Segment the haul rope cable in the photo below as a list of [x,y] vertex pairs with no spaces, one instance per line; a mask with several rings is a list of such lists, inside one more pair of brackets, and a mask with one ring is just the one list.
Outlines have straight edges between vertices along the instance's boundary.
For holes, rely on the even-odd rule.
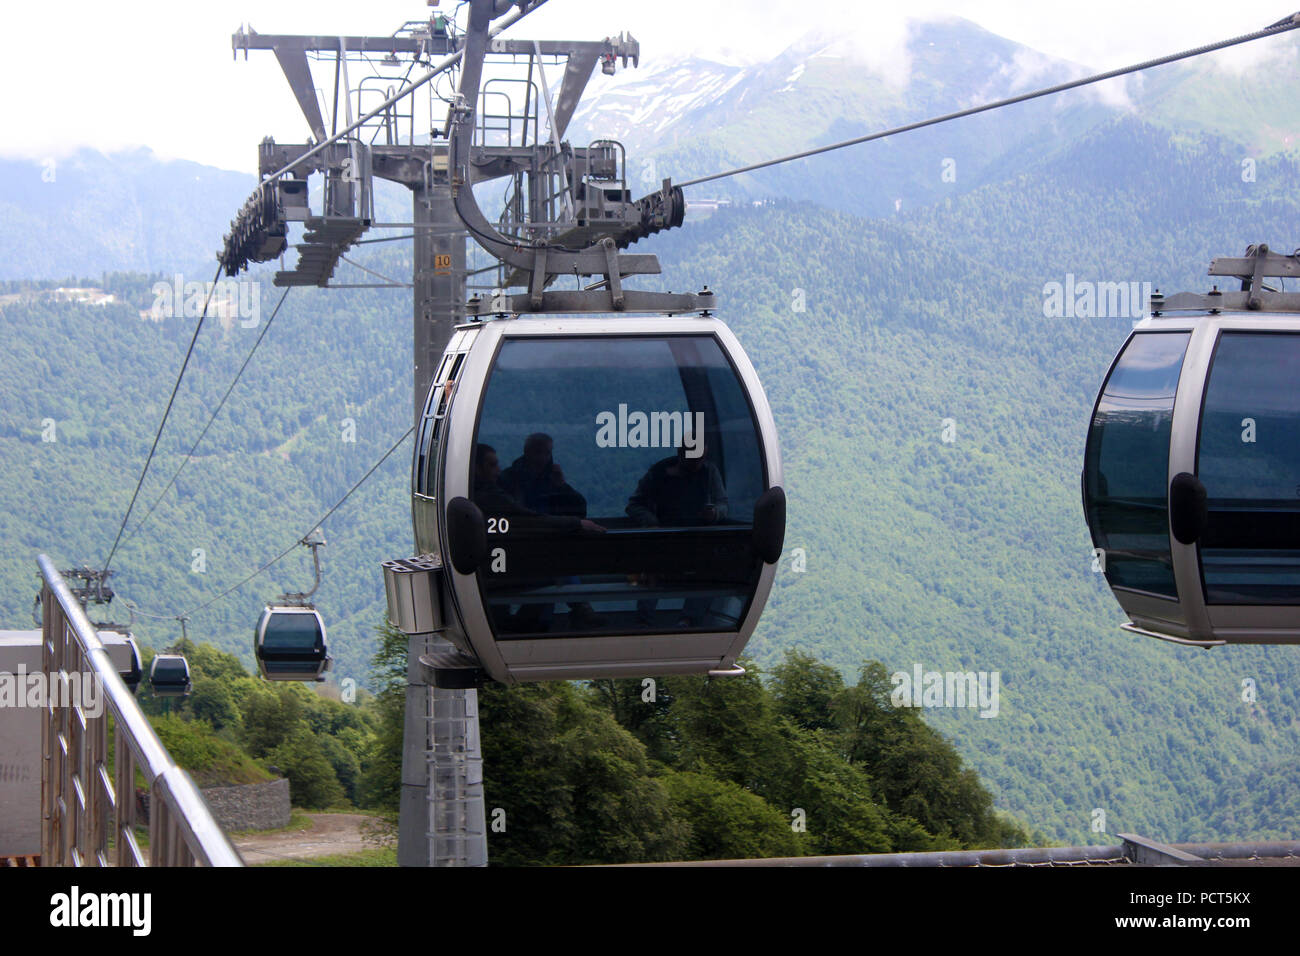
[[199,335],[202,329],[212,297],[221,274],[221,267],[219,266],[209,287],[203,308],[197,323],[180,370],[132,497],[104,566],[106,576],[140,492],[144,480],[156,450],[196,344]]
[[187,618],[221,600],[252,580],[288,555],[315,529],[319,527],[342,506],[355,491],[370,477],[415,430],[413,424],[347,492],[287,548],[237,583],[211,599],[180,614],[160,615],[144,611],[123,596],[124,601],[130,609],[147,617],[162,620],[177,620],[183,617]]
[[240,368],[207,422],[186,455],[184,459],[158,497],[130,534],[138,534],[191,459],[195,451],[215,421],[274,321],[290,290],[286,288],[268,320],[262,329]]

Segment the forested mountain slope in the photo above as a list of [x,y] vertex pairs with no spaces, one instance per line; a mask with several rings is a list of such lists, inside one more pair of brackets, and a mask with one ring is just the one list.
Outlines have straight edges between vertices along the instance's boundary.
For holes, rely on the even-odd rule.
[[[1015,817],[1068,844],[1102,842],[1089,826],[1101,808],[1108,832],[1138,831],[1167,840],[1291,837],[1295,820],[1278,794],[1296,791],[1297,652],[1271,648],[1201,651],[1148,642],[1117,631],[1122,614],[1091,565],[1077,484],[1090,403],[1130,318],[1045,318],[1047,282],[1151,282],[1167,290],[1202,286],[1209,258],[1263,239],[1282,249],[1297,241],[1296,163],[1280,154],[1260,162],[1255,182],[1242,181],[1237,145],[1205,138],[1189,142],[1165,128],[1125,118],[1101,125],[1067,150],[947,201],[881,221],[796,203],[728,210],[642,245],[662,256],[665,287],[711,288],[763,377],[782,433],[791,523],[773,600],[750,650],[768,666],[796,646],[854,676],[865,658],[895,670],[998,672],[1002,696],[996,718],[968,709],[926,711]],[[215,428],[142,531],[126,540],[114,562],[120,592],[164,618],[208,602],[289,545],[410,426],[410,308],[406,292],[294,290]],[[0,358],[0,541],[0,619],[12,627],[29,620],[36,552],[49,549],[60,562],[102,561],[117,529],[193,328],[193,317],[142,322],[154,276],[97,278],[132,304],[92,308],[25,296],[0,308],[7,350]],[[317,603],[329,616],[339,678],[365,680],[384,603],[378,562],[410,553],[406,444],[326,526],[325,579]],[[156,499],[251,346],[258,329],[214,322],[204,332],[135,519]],[[262,601],[310,580],[305,551],[192,616],[190,633],[251,659],[251,630]],[[138,618],[137,632],[160,646],[178,634],[175,622]],[[406,270],[401,252],[367,252],[363,261],[387,275]],[[262,323],[280,295],[260,272]],[[1257,681],[1258,703],[1241,701],[1242,679]],[[807,571],[795,572],[792,548],[803,548]],[[58,441],[41,441],[50,418]]]

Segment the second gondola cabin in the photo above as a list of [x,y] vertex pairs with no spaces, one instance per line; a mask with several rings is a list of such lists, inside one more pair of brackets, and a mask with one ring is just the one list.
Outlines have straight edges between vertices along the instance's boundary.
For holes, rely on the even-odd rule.
[[440,555],[447,570],[442,604],[447,637],[496,680],[507,682],[684,673],[732,673],[768,597],[785,534],[785,501],[774,419],[756,372],[732,331],[716,317],[505,318],[458,327],[436,372],[420,426],[413,468],[413,515],[418,553]]
[[1153,315],[1136,326],[1113,363],[1096,402],[1086,446],[1083,489],[1085,511],[1098,557],[1115,597],[1132,620],[1123,627],[1137,633],[1200,646],[1240,643],[1300,644],[1300,295],[1269,291],[1262,282],[1268,276],[1300,276],[1300,260],[1269,254],[1266,247],[1252,247],[1245,259],[1215,260],[1211,275],[1241,275],[1245,290],[1152,298]]
[[143,676],[141,657],[137,643],[132,634],[127,631],[101,629],[96,633],[101,642],[109,652],[110,656],[117,664],[119,674],[127,688],[132,694],[136,693]]
[[268,680],[285,681],[320,681],[332,662],[328,650],[325,626],[320,614],[310,606],[266,606],[260,616],[255,631],[255,654],[261,675]]
[[150,671],[150,682],[153,696],[161,698],[174,698],[188,696],[192,689],[190,669],[186,657],[178,654],[158,654],[153,659]]

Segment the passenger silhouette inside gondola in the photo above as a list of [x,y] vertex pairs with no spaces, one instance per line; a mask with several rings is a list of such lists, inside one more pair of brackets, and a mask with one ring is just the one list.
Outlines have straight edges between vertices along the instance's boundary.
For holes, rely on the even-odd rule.
[[[716,524],[726,520],[728,509],[727,493],[720,471],[708,457],[706,444],[702,435],[700,443],[694,450],[681,445],[675,455],[656,462],[640,480],[626,507],[626,514],[641,527],[690,527]],[[686,597],[674,629],[697,628],[706,624],[711,602],[708,598]],[[656,626],[657,599],[637,600],[637,620],[643,627]],[[685,577],[675,576],[658,581],[643,575],[642,583],[648,586],[689,588],[699,583]]]
[[[553,458],[554,441],[550,435],[538,432],[526,437],[522,453],[500,476],[500,483],[504,490],[531,511],[546,515],[587,517],[587,504],[585,497],[566,482],[563,471]],[[588,630],[604,626],[609,620],[596,614],[588,602],[569,603],[570,612],[569,625],[573,629]],[[580,585],[580,579],[575,576],[559,580],[560,585]],[[549,625],[551,606],[547,605],[542,614],[542,623]]]
[[626,513],[640,526],[680,527],[714,524],[726,519],[728,503],[726,491],[719,469],[708,457],[707,445],[701,439],[696,456],[692,457],[690,448],[679,447],[675,456],[663,459],[653,465],[641,479],[626,508]]
[[600,533],[606,531],[604,527],[585,518],[585,499],[582,505],[583,515],[567,514],[549,514],[529,508],[501,484],[502,472],[496,450],[490,445],[480,443],[475,446],[475,458],[473,500],[487,518],[509,517],[512,531],[560,534],[581,532]]
[[587,514],[587,500],[566,482],[564,474],[553,458],[554,439],[544,433],[532,433],[525,441],[522,454],[500,474],[499,482],[502,488],[525,507],[539,514],[576,516],[584,519]]
[[[486,518],[507,518],[512,532],[556,535],[605,532],[604,527],[586,518],[586,499],[564,482],[563,475],[551,459],[552,442],[548,435],[534,434],[526,440],[524,454],[503,474],[495,448],[482,443],[476,445],[473,498]],[[513,615],[504,607],[497,612],[498,625],[515,632],[549,631],[552,627],[555,607],[553,602],[523,604]],[[586,601],[569,603],[569,629],[584,630],[598,628],[607,623]],[[544,587],[552,584],[573,585],[580,583],[578,578],[547,579],[514,582],[524,587]],[[530,507],[519,499],[522,494],[528,496],[545,511]],[[510,482],[510,486],[503,485],[503,478]]]

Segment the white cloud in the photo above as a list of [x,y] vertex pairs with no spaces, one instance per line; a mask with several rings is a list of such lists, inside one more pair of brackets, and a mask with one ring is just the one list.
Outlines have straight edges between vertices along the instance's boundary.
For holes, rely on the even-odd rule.
[[[360,34],[387,35],[405,21],[429,16],[423,0],[312,0],[230,0],[219,5],[150,0],[111,4],[96,0],[71,0],[61,3],[19,3],[6,6],[6,49],[0,72],[6,94],[0,116],[7,131],[0,153],[38,158],[62,155],[82,145],[108,150],[145,144],[163,155],[251,171],[255,166],[257,142],[267,133],[290,143],[305,138],[305,124],[272,56],[266,52],[233,62],[229,37],[243,20],[263,33]],[[552,0],[511,33],[542,38],[595,37],[628,29],[642,41],[646,64],[667,62],[688,53],[751,62],[767,61],[808,33],[834,36],[832,52],[851,56],[899,82],[909,70],[904,44],[908,17],[959,16],[1048,55],[1102,70],[1235,35],[1275,22],[1280,13],[1275,0],[1238,0],[1227,11],[1219,0],[1170,0],[1141,4],[1126,0],[1095,0],[1087,5],[1021,0],[915,0],[907,5],[815,0],[792,5],[776,0],[748,0],[743,4],[679,0]],[[1295,56],[1293,44],[1271,39],[1214,59],[1214,67],[1239,74]],[[1095,94],[1122,100],[1120,88]]]
[[1284,70],[1294,75],[1297,56],[1300,55],[1300,46],[1293,33],[1287,38],[1246,44],[1220,51],[1200,59],[1198,64],[1238,77],[1257,71]]
[[911,60],[907,44],[914,21],[902,16],[883,17],[868,26],[862,22],[863,6],[854,3],[835,17],[835,22],[822,25],[809,32],[799,44],[811,56],[838,56],[861,65],[896,86],[906,85],[911,73]]

